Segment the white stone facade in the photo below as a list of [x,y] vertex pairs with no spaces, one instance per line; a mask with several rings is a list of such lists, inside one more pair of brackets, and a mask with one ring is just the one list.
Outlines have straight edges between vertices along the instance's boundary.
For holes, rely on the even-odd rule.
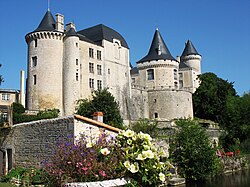
[[[92,91],[98,89],[108,88],[119,103],[122,116],[124,120],[136,120],[140,118],[156,118],[169,119],[193,117],[192,98],[192,94],[199,85],[199,81],[196,76],[201,73],[200,62],[202,57],[198,54],[184,55],[178,60],[172,59],[158,59],[145,61],[137,63],[138,73],[132,73],[129,58],[129,49],[125,41],[119,33],[103,25],[99,25],[76,32],[75,25],[72,23],[67,24],[64,30],[64,16],[60,14],[57,15],[56,23],[49,10],[36,30],[26,35],[26,41],[28,45],[28,66],[27,89],[27,108],[30,110],[36,110],[56,108],[60,110],[61,115],[69,115],[73,114],[78,100],[86,98],[91,99]],[[158,55],[164,55],[164,49],[159,45],[156,49]],[[185,63],[185,68],[180,68],[180,63]],[[98,35],[98,32],[102,32],[102,36]],[[93,37],[93,33],[97,35]]]

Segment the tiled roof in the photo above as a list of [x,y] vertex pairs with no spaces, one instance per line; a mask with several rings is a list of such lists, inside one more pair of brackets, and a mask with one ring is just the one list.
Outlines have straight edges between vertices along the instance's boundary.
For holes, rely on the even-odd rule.
[[195,55],[199,55],[199,54],[190,40],[189,39],[186,43],[185,48],[181,56],[182,57],[194,54]]
[[35,32],[40,31],[54,31],[55,29],[55,20],[53,16],[50,11],[49,9],[44,16],[38,27],[35,31]]

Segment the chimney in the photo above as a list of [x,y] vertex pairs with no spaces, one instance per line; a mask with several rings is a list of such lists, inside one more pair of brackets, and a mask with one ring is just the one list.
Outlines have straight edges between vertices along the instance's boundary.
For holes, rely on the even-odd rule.
[[93,117],[93,119],[99,122],[103,123],[103,113],[101,112],[94,112]]
[[69,28],[74,28],[75,31],[76,29],[75,24],[73,22],[69,22],[71,23],[66,24],[66,32],[67,32],[71,29]]
[[64,32],[64,16],[61,14],[57,13],[56,16],[56,30],[62,32]]
[[25,85],[24,87],[25,74],[24,70],[21,70],[20,75],[20,104],[22,104],[25,108],[25,88],[24,90]]

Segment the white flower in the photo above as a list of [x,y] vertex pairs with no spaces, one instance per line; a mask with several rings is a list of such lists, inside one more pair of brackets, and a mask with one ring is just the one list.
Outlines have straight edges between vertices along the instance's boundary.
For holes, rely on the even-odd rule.
[[130,168],[130,162],[128,161],[126,161],[122,164],[128,169]]
[[145,157],[145,155],[141,154],[139,154],[136,159],[137,160],[144,160],[148,157]]
[[164,182],[165,180],[165,175],[161,172],[160,174],[159,172],[159,177],[160,181]]
[[150,150],[146,150],[148,151],[142,151],[142,155],[147,158],[151,158],[150,159],[154,158],[154,153]]
[[128,139],[127,142],[128,145],[131,145],[132,144],[132,140],[130,139]]
[[93,147],[93,143],[92,142],[88,142],[86,145],[87,148],[89,148]]
[[125,131],[124,134],[125,137],[133,137],[135,133],[133,132],[135,131],[133,131],[129,129]]
[[111,152],[106,148],[102,148],[104,149],[101,149],[101,154],[106,155],[107,155]]
[[134,164],[131,164],[129,169],[131,173],[135,173],[139,171],[139,167],[138,163],[135,162]]
[[147,145],[143,145],[144,150],[150,150],[150,146]]
[[141,139],[145,140],[150,141],[152,140],[151,136],[148,134],[147,134],[140,132],[139,134],[138,132],[138,137]]

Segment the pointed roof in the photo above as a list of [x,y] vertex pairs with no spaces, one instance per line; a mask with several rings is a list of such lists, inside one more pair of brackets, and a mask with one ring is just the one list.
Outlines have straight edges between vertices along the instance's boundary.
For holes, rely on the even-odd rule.
[[165,43],[161,36],[161,35],[157,28],[156,30],[151,44],[151,46],[147,55],[143,58],[136,63],[138,63],[147,61],[156,60],[174,60],[176,59],[172,56]]
[[179,68],[180,70],[183,69],[193,69],[185,63],[181,61],[179,64]]
[[108,41],[113,42],[113,39],[118,39],[121,43],[122,46],[126,48],[129,48],[127,43],[125,39],[123,38],[121,34],[120,34],[116,31],[102,24],[100,24],[95,26],[79,31],[78,30],[78,34],[84,35],[85,36],[91,40],[95,42],[100,44],[101,43],[103,39]]
[[55,20],[53,16],[50,11],[49,9],[44,16],[38,27],[35,31],[54,31],[55,29]]
[[66,33],[67,38],[68,37],[70,36],[74,36],[79,37],[76,32],[74,28],[72,26]]
[[195,48],[190,40],[189,39],[186,43],[185,48],[181,56],[182,57],[194,54],[195,55],[199,55],[199,54]]

